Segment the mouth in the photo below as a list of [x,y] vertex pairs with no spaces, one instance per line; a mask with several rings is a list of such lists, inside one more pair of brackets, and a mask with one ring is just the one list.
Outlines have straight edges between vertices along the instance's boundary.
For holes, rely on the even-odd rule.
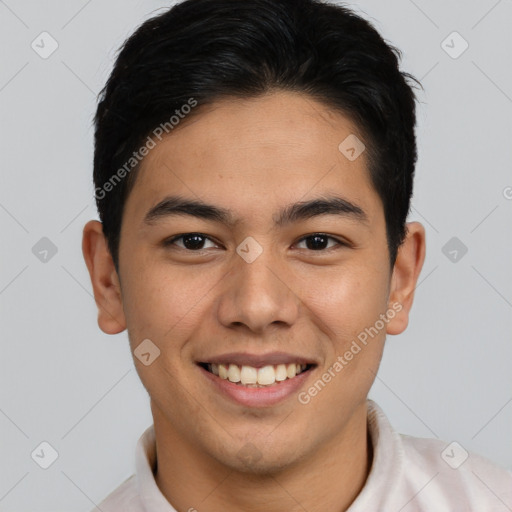
[[243,352],[233,352],[215,356],[206,357],[195,362],[204,378],[205,383],[213,393],[225,400],[250,408],[266,408],[271,407],[290,399],[306,386],[308,381],[312,379],[319,362],[313,359],[306,358],[301,355],[275,351],[262,354]]
[[280,386],[312,370],[317,365],[313,364],[290,363],[284,364],[265,365],[258,367],[247,365],[241,365],[233,363],[218,363],[201,362],[197,364],[211,374],[221,379],[241,387],[248,388],[267,388]]

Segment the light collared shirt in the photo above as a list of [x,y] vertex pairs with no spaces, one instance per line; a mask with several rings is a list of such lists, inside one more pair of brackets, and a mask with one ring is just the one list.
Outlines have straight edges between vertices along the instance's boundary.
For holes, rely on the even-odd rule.
[[[512,472],[499,467],[483,457],[465,451],[463,447],[455,442],[450,444],[434,439],[417,438],[396,433],[380,408],[375,402],[368,400],[368,426],[373,449],[373,459],[371,469],[364,487],[346,512],[512,512]],[[177,512],[157,487],[154,477],[156,465],[156,449],[154,428],[152,424],[141,436],[136,446],[136,474],[131,476],[97,506],[103,512]]]

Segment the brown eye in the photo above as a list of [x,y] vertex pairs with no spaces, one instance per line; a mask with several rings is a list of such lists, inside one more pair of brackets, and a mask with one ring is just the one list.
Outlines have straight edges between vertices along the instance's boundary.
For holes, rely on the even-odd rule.
[[329,242],[327,241],[331,240],[335,242],[335,245],[341,246],[345,246],[346,244],[335,238],[331,236],[321,233],[316,233],[302,238],[298,243],[306,242],[306,249],[314,251],[322,251],[333,247],[327,247]]
[[[175,245],[180,248],[191,251],[199,251],[205,249],[204,245],[207,240],[211,240],[206,235],[199,233],[188,233],[180,235],[168,240],[164,241],[164,246],[168,247]],[[182,245],[175,243],[180,240],[182,240]]]

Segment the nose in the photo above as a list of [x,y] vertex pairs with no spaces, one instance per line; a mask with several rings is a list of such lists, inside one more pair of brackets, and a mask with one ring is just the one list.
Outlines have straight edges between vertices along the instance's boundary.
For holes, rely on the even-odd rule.
[[222,292],[218,307],[218,319],[227,328],[244,328],[256,333],[260,334],[279,325],[289,327],[297,321],[300,309],[301,300],[293,289],[294,281],[292,272],[283,269],[283,262],[278,262],[278,256],[273,254],[270,250],[264,251],[253,261],[249,262],[236,255],[232,268],[226,277],[226,284]]

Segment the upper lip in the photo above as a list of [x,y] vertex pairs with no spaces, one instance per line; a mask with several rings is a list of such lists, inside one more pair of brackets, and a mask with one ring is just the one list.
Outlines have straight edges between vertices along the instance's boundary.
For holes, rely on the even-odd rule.
[[315,365],[316,363],[313,359],[289,353],[281,352],[271,352],[263,354],[255,354],[239,352],[233,352],[220,355],[208,357],[198,362],[202,363],[223,364],[235,364],[239,366],[249,366],[257,368],[269,365],[288,364],[293,363],[311,365]]

